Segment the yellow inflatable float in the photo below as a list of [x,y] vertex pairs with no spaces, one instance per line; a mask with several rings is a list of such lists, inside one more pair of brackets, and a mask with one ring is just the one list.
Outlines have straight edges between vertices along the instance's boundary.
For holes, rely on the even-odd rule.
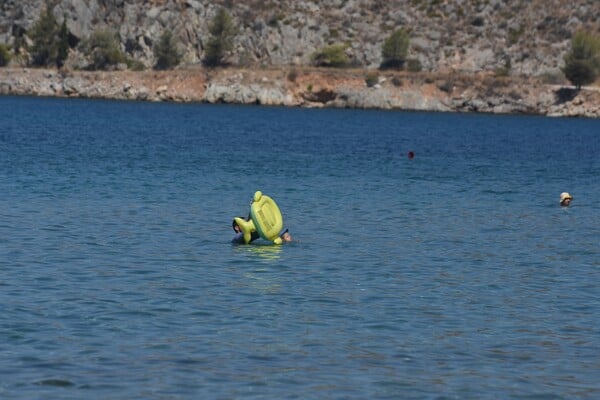
[[279,235],[283,228],[283,219],[279,208],[273,199],[258,190],[254,195],[250,208],[250,214],[251,218],[248,222],[242,218],[235,218],[236,223],[239,225],[243,233],[244,240],[247,245],[250,241],[252,232],[256,231],[263,239],[271,241],[277,244],[281,244],[282,240]]

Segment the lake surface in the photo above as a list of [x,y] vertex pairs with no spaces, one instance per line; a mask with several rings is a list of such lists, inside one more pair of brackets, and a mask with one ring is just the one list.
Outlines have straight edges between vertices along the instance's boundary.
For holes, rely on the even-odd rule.
[[[346,110],[322,110],[0,97],[0,399],[592,399],[600,396],[600,120]],[[233,247],[231,217],[245,214],[256,189],[275,198],[296,241],[279,247],[262,243]],[[571,208],[560,208],[557,201],[564,190],[575,196]]]

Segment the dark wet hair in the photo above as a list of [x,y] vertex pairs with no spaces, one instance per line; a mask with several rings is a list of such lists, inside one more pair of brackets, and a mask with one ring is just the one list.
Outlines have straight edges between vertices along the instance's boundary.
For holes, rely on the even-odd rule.
[[237,225],[239,227],[238,223],[235,220],[235,218],[242,218],[240,217],[235,217],[232,221],[232,228],[235,232],[237,230],[235,229]]

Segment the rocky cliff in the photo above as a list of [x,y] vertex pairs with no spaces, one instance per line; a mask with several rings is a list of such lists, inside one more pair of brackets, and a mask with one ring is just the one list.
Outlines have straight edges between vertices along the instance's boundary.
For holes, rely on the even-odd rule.
[[[532,0],[526,1],[496,0],[208,0],[55,0],[54,14],[60,22],[66,17],[72,51],[71,63],[77,63],[76,44],[98,29],[108,29],[118,33],[122,48],[128,56],[143,62],[148,68],[154,64],[152,47],[164,30],[170,30],[178,38],[185,55],[184,62],[192,65],[202,60],[208,36],[208,24],[218,8],[226,8],[239,27],[235,48],[229,60],[232,64],[243,66],[272,66],[309,65],[311,54],[327,45],[337,43],[349,43],[348,53],[355,67],[376,68],[381,62],[381,44],[393,30],[401,27],[410,31],[411,42],[409,57],[419,60],[425,71],[448,71],[473,72],[490,71],[511,64],[511,74],[527,75],[558,74],[572,33],[582,28],[595,33],[600,32],[600,0]],[[46,0],[3,0],[0,5],[0,42],[10,45],[27,33],[44,9]]]
[[338,71],[294,67],[265,69],[229,69],[208,70],[201,68],[190,68],[173,71],[130,71],[96,72],[11,68],[0,68],[0,94],[116,99],[128,100],[226,103],[284,106],[368,108],[455,112],[514,113],[540,114],[551,116],[579,116],[600,118],[600,90],[594,86],[580,91],[547,84],[532,78],[499,78],[484,74],[473,75],[391,72],[381,72],[376,78],[376,82],[368,86],[364,70],[346,70]]
[[[600,92],[597,86],[588,87],[579,92],[568,88],[560,69],[573,32],[582,29],[600,35],[600,0],[535,0],[527,1],[493,0],[239,0],[55,0],[53,11],[59,22],[66,21],[71,48],[67,66],[59,71],[23,68],[16,59],[8,68],[0,68],[0,94],[126,99],[157,101],[191,101],[314,107],[340,107],[505,113],[530,113],[546,115],[600,117]],[[96,30],[108,30],[118,33],[121,47],[128,57],[139,61],[149,68],[154,64],[153,45],[165,30],[173,31],[185,55],[183,64],[173,71],[142,71],[82,72],[78,44]],[[233,17],[239,29],[234,50],[229,55],[230,68],[213,70],[201,67],[210,21],[219,8],[225,8]],[[46,0],[2,0],[0,4],[0,43],[11,45],[28,41],[27,33],[45,8]],[[424,72],[379,71],[382,42],[398,27],[410,31],[409,58],[419,60]],[[312,54],[328,44],[348,43],[347,53],[354,66],[348,69],[317,69],[309,67]],[[503,76],[495,76],[498,68],[505,68]]]

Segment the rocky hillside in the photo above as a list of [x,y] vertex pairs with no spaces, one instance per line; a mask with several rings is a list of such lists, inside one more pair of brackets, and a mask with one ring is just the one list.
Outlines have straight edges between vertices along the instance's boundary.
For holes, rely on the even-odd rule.
[[[229,60],[232,64],[246,67],[304,65],[310,64],[312,53],[330,44],[349,43],[348,54],[356,67],[377,68],[381,62],[381,47],[384,40],[396,28],[404,27],[410,31],[411,42],[409,57],[419,60],[425,71],[444,72],[450,71],[471,72],[491,71],[509,64],[513,75],[527,75],[558,74],[564,54],[568,49],[571,35],[578,30],[583,29],[600,34],[600,0],[431,0],[147,0],[56,0],[55,14],[59,22],[66,18],[72,50],[69,62],[76,69],[78,60],[77,44],[96,30],[109,29],[118,32],[123,49],[129,57],[137,59],[149,67],[154,64],[152,47],[164,30],[169,30],[177,36],[185,55],[185,64],[196,64],[203,58],[210,20],[222,6],[233,16],[239,28],[235,49]],[[45,0],[1,0],[0,5],[0,43],[11,45],[17,40],[27,40],[26,34],[38,18],[45,5]]]

